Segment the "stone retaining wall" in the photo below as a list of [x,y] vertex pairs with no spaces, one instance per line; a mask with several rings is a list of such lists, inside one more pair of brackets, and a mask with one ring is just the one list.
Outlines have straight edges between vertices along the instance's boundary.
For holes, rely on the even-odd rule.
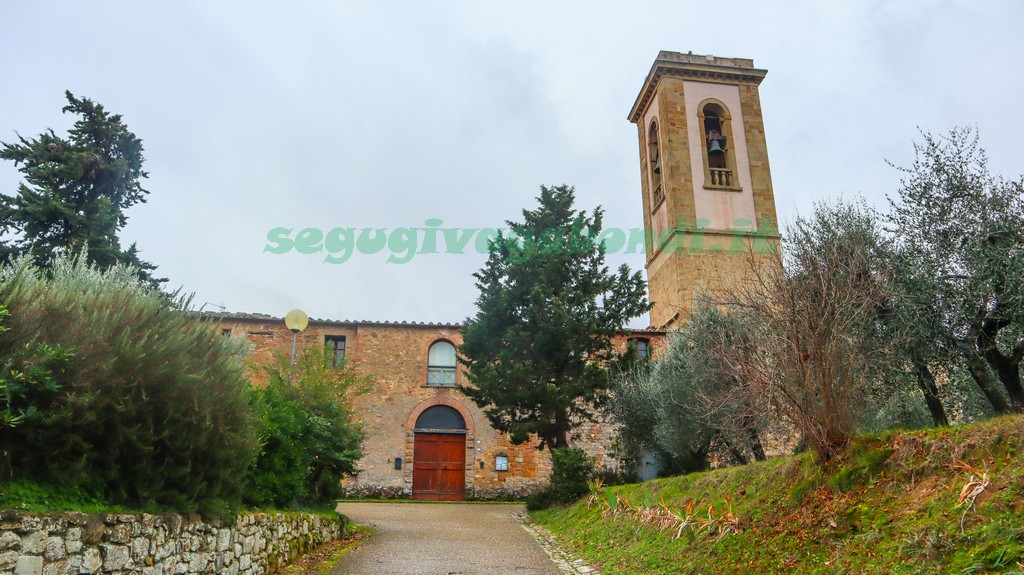
[[261,575],[273,572],[301,554],[325,542],[341,538],[345,520],[339,516],[299,514],[270,514],[256,513],[239,515],[231,524],[209,523],[176,515],[140,515],[67,513],[42,515],[5,511],[0,513],[0,575],[110,574],[179,575],[214,573],[232,575]]

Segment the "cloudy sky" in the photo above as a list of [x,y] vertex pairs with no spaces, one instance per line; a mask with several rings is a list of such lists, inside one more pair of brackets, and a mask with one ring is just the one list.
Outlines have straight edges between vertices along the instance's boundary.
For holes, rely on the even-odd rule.
[[[778,213],[787,222],[818,199],[861,193],[880,207],[899,184],[899,173],[885,163],[909,164],[918,127],[938,133],[963,124],[977,125],[995,173],[1022,174],[1024,3],[1007,0],[972,1],[756,2],[328,2],[69,2],[0,0],[2,75],[0,82],[0,142],[51,128],[63,134],[74,118],[60,114],[65,89],[100,102],[144,141],[149,202],[132,208],[122,240],[137,242],[145,258],[207,308],[282,315],[296,306],[319,318],[458,322],[475,312],[473,274],[486,258],[470,247],[464,255],[421,253],[406,263],[388,262],[389,251],[353,255],[343,264],[324,263],[325,254],[269,253],[267,235],[273,228],[401,228],[435,226],[470,229],[497,227],[533,205],[540,185],[574,184],[580,208],[605,207],[607,227],[636,228],[642,225],[636,129],[625,118],[659,49],[749,58],[768,71],[761,93]],[[12,163],[0,163],[0,193],[13,194],[20,177]],[[641,269],[642,255],[611,257]]]

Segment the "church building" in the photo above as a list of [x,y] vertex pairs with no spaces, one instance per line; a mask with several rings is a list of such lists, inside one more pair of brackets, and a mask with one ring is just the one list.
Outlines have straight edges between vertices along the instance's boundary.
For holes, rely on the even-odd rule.
[[[679,324],[698,293],[735,287],[751,269],[751,257],[767,257],[778,241],[775,207],[758,88],[767,71],[753,67],[753,60],[664,52],[655,61],[627,118],[638,127],[641,197],[646,232],[646,267],[652,308],[650,329],[624,331],[614,342],[621,351],[632,344],[642,356],[662,348],[666,332]],[[442,500],[520,496],[544,487],[550,472],[550,457],[533,442],[514,446],[507,436],[491,428],[481,409],[455,387],[465,378],[456,363],[456,346],[461,343],[459,323],[408,323],[315,319],[298,336],[299,346],[327,346],[339,362],[343,357],[370,380],[373,389],[355,400],[356,413],[365,433],[359,473],[346,481],[346,491],[353,496],[403,497]],[[249,339],[253,365],[265,364],[288,352],[293,339],[282,318],[262,314],[220,313],[222,332]],[[622,471],[621,454],[616,452],[616,426],[601,421],[580,426],[570,440],[596,458],[598,468]],[[259,385],[261,374],[253,371],[252,378]]]

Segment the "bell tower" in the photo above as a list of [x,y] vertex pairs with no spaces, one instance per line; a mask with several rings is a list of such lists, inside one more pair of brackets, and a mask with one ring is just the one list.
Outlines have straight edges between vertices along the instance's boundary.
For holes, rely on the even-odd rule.
[[628,117],[638,128],[644,222],[646,233],[646,267],[652,308],[650,325],[667,330],[681,318],[700,292],[717,293],[739,285],[751,272],[751,258],[777,257],[779,235],[758,88],[767,71],[755,68],[751,59],[729,58],[661,51],[650,70]]

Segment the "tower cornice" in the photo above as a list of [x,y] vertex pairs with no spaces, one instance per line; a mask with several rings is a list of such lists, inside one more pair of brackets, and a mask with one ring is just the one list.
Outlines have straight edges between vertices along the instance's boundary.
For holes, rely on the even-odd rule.
[[766,75],[768,70],[754,68],[752,59],[718,57],[709,55],[685,54],[675,52],[661,51],[652,66],[628,117],[630,123],[638,123],[653,98],[659,82],[664,77],[677,77],[686,79],[735,84],[759,85]]

